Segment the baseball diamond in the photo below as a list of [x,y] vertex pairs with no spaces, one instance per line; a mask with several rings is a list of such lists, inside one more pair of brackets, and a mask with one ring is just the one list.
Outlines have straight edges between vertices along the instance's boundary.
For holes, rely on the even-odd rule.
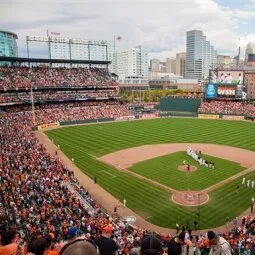
[[[255,163],[254,125],[247,122],[216,120],[205,120],[186,118],[171,118],[165,119],[120,122],[67,127],[45,132],[55,144],[59,144],[62,151],[70,158],[75,158],[75,165],[91,178],[97,175],[97,183],[116,198],[115,202],[126,200],[128,207],[151,223],[166,228],[174,228],[177,221],[181,223],[197,220],[200,230],[224,225],[226,217],[232,218],[239,215],[249,207],[250,201],[254,193],[253,189],[241,184],[243,177],[250,180],[255,179],[255,174],[253,170]],[[202,169],[190,174],[200,174],[202,180],[197,182],[197,178],[191,177],[189,186],[185,180],[178,180],[178,174],[184,176],[189,174],[177,170],[185,155],[184,151],[189,147],[199,150],[212,160],[217,161],[215,170]],[[167,169],[161,167],[165,160],[176,166],[170,179],[165,178]],[[175,190],[180,190],[184,192],[181,196],[181,204]],[[203,194],[198,202],[198,194],[193,195],[195,189]],[[154,172],[158,173],[148,177],[147,174]],[[155,161],[151,168],[149,161]],[[145,165],[145,168],[139,169],[139,165]],[[235,189],[239,185],[241,186],[239,190]],[[167,185],[167,181],[174,183]],[[187,155],[186,161],[190,160]],[[203,178],[203,171],[206,178]],[[197,162],[192,162],[195,166]],[[112,178],[113,174],[117,178]]]

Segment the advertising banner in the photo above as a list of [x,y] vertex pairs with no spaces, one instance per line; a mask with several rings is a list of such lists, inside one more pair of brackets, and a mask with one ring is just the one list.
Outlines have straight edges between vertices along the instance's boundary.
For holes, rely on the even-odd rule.
[[208,84],[206,85],[205,94],[205,98],[208,99],[216,99],[217,97],[217,84]]
[[221,117],[219,115],[207,114],[198,114],[198,118],[207,119],[218,119]]
[[38,125],[38,130],[40,130],[48,128],[56,127],[60,126],[60,123],[58,122],[54,123],[52,123],[46,124]]
[[232,120],[244,120],[244,116],[229,115],[223,115],[223,119]]

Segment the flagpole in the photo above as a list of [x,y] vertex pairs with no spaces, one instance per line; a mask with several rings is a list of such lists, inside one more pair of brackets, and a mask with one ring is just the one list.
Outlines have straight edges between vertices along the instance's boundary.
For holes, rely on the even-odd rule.
[[115,68],[114,72],[117,73],[117,64],[116,49],[116,39],[115,34],[113,38],[114,38],[113,44],[114,43],[113,45],[114,49],[113,58],[114,64],[114,68]]
[[115,34],[113,38],[114,38],[114,42],[113,40],[114,44],[114,56],[116,52],[116,41],[115,43],[116,39]]

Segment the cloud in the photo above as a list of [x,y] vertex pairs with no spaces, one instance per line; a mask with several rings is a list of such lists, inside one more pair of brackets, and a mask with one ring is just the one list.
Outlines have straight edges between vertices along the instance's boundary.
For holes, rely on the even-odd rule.
[[120,49],[138,45],[146,46],[151,56],[158,57],[162,59],[175,55],[175,53],[185,51],[186,45],[186,31],[193,29],[201,29],[216,48],[220,54],[222,52],[234,55],[237,53],[238,38],[248,36],[240,28],[246,21],[248,26],[250,20],[255,19],[255,13],[248,6],[254,6],[255,0],[244,0],[244,7],[237,9],[229,7],[224,7],[211,0],[159,0],[155,1],[151,0],[87,0],[67,0],[63,1],[57,0],[39,0],[35,1],[29,0],[25,1],[17,0],[2,0],[0,3],[0,12],[2,29],[13,31],[19,35],[19,48],[21,52],[25,53],[25,35],[46,35],[46,30],[60,32],[61,36],[68,37],[92,39],[105,39],[112,40],[114,35],[121,35],[123,39],[116,47]]

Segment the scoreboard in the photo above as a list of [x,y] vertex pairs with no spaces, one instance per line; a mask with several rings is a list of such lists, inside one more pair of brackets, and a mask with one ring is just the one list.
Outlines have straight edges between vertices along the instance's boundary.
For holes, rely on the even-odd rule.
[[233,99],[246,100],[247,98],[246,90],[245,86],[237,84],[236,85],[230,84],[223,84],[209,83],[207,84],[206,84],[204,96],[205,99]]

